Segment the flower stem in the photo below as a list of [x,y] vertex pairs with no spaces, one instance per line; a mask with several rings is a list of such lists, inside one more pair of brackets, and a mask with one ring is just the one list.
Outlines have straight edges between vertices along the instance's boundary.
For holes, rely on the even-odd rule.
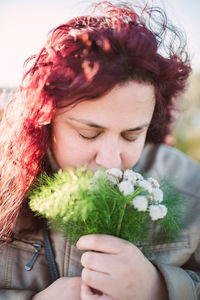
[[122,211],[121,215],[120,216],[117,228],[116,236],[119,237],[120,235],[121,227],[122,223],[126,208],[127,204],[126,199],[125,199],[123,204]]

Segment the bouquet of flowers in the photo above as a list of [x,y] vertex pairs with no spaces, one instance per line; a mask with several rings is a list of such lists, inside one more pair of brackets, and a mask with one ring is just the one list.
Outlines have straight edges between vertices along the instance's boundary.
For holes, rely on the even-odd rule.
[[[71,169],[66,171],[60,170],[51,177],[46,174],[42,174],[29,192],[28,196],[30,199],[30,208],[38,215],[47,219],[50,227],[56,229],[69,238],[72,243],[76,243],[80,236],[88,234],[107,234],[116,236],[127,240],[137,245],[144,245],[150,243],[169,240],[179,235],[181,222],[180,197],[164,183],[161,187],[158,181],[151,177],[145,179],[142,175],[131,170],[126,170],[123,172],[119,169],[114,168],[105,170],[100,169],[94,174],[84,168],[79,168],[75,170]],[[156,237],[152,242],[152,232],[156,230]]]

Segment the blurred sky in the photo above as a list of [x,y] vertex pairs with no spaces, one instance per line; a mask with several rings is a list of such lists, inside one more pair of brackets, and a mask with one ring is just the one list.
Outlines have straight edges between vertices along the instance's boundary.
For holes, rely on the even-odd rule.
[[[95,1],[71,0],[1,0],[0,3],[0,86],[5,87],[10,87],[18,85],[22,76],[22,65],[26,58],[38,52],[43,45],[50,30],[68,19],[86,12],[85,8]],[[167,10],[169,18],[178,26],[185,30],[188,40],[188,48],[192,59],[192,63],[194,71],[200,71],[200,19],[199,15],[200,11],[200,0],[156,0],[161,2]]]

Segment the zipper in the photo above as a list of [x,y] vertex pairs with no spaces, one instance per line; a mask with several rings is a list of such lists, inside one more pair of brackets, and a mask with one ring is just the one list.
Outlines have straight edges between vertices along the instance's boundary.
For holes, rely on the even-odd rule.
[[29,260],[25,266],[25,270],[28,271],[30,271],[32,268],[39,254],[39,252],[42,246],[42,244],[38,242],[34,242],[36,243],[32,243],[33,247],[34,247],[35,251],[33,255],[30,260]]

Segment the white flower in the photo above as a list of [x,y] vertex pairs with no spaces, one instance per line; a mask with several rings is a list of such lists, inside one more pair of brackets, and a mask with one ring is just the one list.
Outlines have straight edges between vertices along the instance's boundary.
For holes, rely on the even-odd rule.
[[166,216],[168,210],[166,206],[164,205],[160,205],[162,204],[159,205],[162,212],[162,218]]
[[135,208],[139,211],[146,211],[148,206],[148,202],[146,197],[141,195],[137,196],[133,199],[133,201],[132,202]]
[[93,189],[97,189],[98,187],[98,182],[99,178],[103,177],[104,175],[105,177],[105,173],[104,171],[100,169],[101,170],[97,170],[94,174],[92,180],[91,178],[90,187]]
[[123,173],[120,169],[116,168],[111,168],[106,170],[106,174],[109,175],[119,178],[122,178],[123,174]]
[[152,187],[150,183],[146,180],[140,180],[136,182],[136,184],[137,186],[145,189],[146,190],[150,193],[152,192]]
[[147,180],[153,187],[154,188],[159,188],[160,186],[160,185],[157,180],[151,177],[150,176]]
[[126,170],[125,171],[123,177],[124,180],[129,180],[127,181],[135,182],[136,180],[137,179],[135,174],[137,174],[135,172],[129,169],[128,169]]
[[167,207],[163,205],[159,205],[161,204],[157,205],[150,205],[149,209],[149,213],[151,218],[153,221],[159,219],[160,219],[166,216],[167,212]]
[[93,178],[96,179],[98,179],[104,175],[106,173],[102,170],[97,170],[94,174]]
[[161,202],[163,201],[163,191],[161,189],[157,188],[153,188],[151,194],[152,192],[153,197],[155,201],[160,203]]
[[118,186],[120,191],[124,194],[124,196],[130,195],[134,192],[134,188],[130,181],[124,181],[120,182]]
[[117,180],[114,176],[110,175],[108,175],[107,174],[106,179],[111,182],[115,185],[117,185]]
[[135,172],[136,180],[143,180],[144,179],[142,175],[139,173]]

